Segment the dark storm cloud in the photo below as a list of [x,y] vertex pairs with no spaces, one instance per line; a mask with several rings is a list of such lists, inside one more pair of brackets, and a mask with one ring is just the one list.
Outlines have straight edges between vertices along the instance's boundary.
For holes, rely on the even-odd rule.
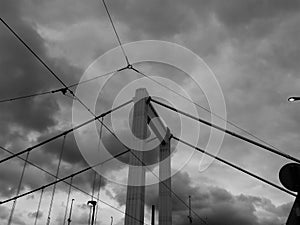
[[[0,55],[0,72],[1,76],[0,91],[0,97],[3,99],[45,91],[55,87],[61,86],[26,48],[17,40],[5,26],[1,22],[0,31],[0,46],[1,50]],[[17,101],[12,103],[2,103],[0,116],[2,128],[4,133],[18,132],[11,130],[12,127],[26,130],[27,132],[34,131],[43,132],[48,128],[58,124],[54,117],[59,110],[57,99],[52,96]],[[63,75],[62,79],[66,78],[73,81],[73,77],[79,73],[78,69],[71,67],[62,60],[61,62],[48,57],[44,41],[37,32],[30,24],[23,20],[19,8],[21,3],[17,1],[1,1],[0,12],[2,17],[24,40],[49,66],[61,76]]]
[[[5,26],[1,22],[0,27],[0,72],[1,76],[0,89],[0,99],[5,99],[44,91],[61,86],[26,48],[17,40]],[[33,132],[38,135],[57,125],[58,121],[55,117],[60,110],[58,96],[44,96],[7,103],[1,103],[0,119],[1,121],[1,133],[0,144],[4,146],[9,143],[11,151],[18,151],[28,145],[29,140],[27,135]],[[73,83],[76,76],[80,70],[67,64],[64,60],[53,59],[48,56],[44,41],[32,25],[24,20],[20,11],[20,1],[1,1],[0,6],[0,12],[1,16],[24,40],[63,80],[69,80],[65,83]],[[1,195],[8,196],[15,193],[18,181],[23,164],[16,161],[10,161],[10,164],[3,164],[0,177]],[[36,176],[25,176],[21,189],[22,191],[26,187],[32,188],[37,187],[41,184],[44,177],[37,170],[33,171]],[[52,162],[44,156],[40,157],[49,162]],[[30,167],[30,171],[35,170]]]
[[[213,225],[224,224],[239,225],[237,224],[255,225],[270,224],[279,225],[284,221],[288,215],[292,205],[292,203],[276,206],[268,199],[255,196],[239,195],[235,196],[226,190],[222,188],[214,186],[208,186],[204,184],[201,187],[192,185],[192,181],[187,173],[178,173],[172,177],[172,188],[174,192],[179,198],[187,203],[189,194],[192,196],[192,208],[201,218],[206,219],[208,223]],[[188,211],[185,205],[173,195],[172,198],[172,207],[174,224],[179,225],[188,225],[189,221],[187,217]],[[158,185],[147,186],[146,204],[150,210],[151,205],[158,205]],[[126,200],[126,188],[119,189],[114,189],[115,194],[114,198],[118,201],[120,205],[124,205]],[[258,209],[264,211],[268,215],[272,214],[272,216],[258,217]],[[194,223],[201,223],[197,217],[193,215]]]

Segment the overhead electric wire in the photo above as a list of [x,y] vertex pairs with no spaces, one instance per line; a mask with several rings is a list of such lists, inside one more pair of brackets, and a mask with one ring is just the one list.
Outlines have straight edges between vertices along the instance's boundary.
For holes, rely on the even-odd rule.
[[110,113],[123,107],[132,102],[132,100],[130,100],[126,102],[117,107],[114,108],[103,113],[98,116],[76,126],[72,128],[62,132],[60,134],[56,135],[53,137],[45,140],[24,150],[23,150],[8,157],[0,160],[0,163],[2,163],[18,156],[24,153],[32,151],[32,150],[41,146],[58,138],[76,130],[100,118],[105,116]]
[[261,138],[260,138],[246,130],[247,129],[242,128],[234,123],[213,112],[201,105],[195,102],[181,94],[165,85],[157,81],[150,76],[140,71],[132,66],[130,68],[139,74],[151,80],[161,86],[167,89],[177,95],[185,99],[193,104],[198,107],[201,108],[214,116],[222,120],[228,124],[242,131],[252,137],[273,148],[277,150],[277,151],[281,151],[280,149],[269,143]]
[[287,193],[295,197],[298,195],[294,193],[275,184],[263,178],[248,171],[227,161],[217,156],[205,151],[205,150],[202,149],[189,143],[174,136],[172,136],[173,139],[178,141],[182,143],[203,153],[221,162],[242,172],[259,180],[263,182],[272,186],[277,189]]
[[110,22],[112,26],[118,42],[120,47],[121,47],[121,49],[125,58],[127,65],[128,66],[130,65],[129,60],[126,54],[124,49],[120,38],[118,34],[113,21],[107,6],[105,2],[105,0],[102,0],[102,2],[105,8],[107,14],[109,18]]
[[[65,88],[59,88],[55,89],[43,92],[39,92],[31,94],[19,96],[14,97],[0,100],[0,103],[12,102],[13,101],[20,100],[24,99],[31,98],[48,94],[52,94],[60,92],[66,95],[67,89]],[[117,70],[116,70],[103,74],[96,76],[92,78],[68,85],[67,88],[71,88],[97,79],[107,76],[108,76],[114,73],[119,72],[127,68],[128,67],[125,67]]]
[[181,114],[194,120],[198,122],[200,122],[206,125],[214,128],[232,136],[252,144],[261,148],[285,158],[291,160],[295,162],[300,163],[300,160],[294,157],[282,152],[257,142],[246,137],[240,135],[236,133],[218,126],[202,119],[189,114],[181,110],[177,109],[173,107],[151,98],[151,101],[170,110]]

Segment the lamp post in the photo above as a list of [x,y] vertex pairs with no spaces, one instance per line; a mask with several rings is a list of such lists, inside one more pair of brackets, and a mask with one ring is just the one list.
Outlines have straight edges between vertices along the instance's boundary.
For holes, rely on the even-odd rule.
[[68,225],[72,224],[71,223],[71,217],[72,211],[73,203],[75,199],[72,199],[71,204],[69,215],[68,221],[67,219]]
[[87,204],[92,206],[93,210],[92,215],[91,225],[95,224],[94,223],[95,208],[95,207],[97,203],[96,201],[91,200],[90,202],[89,200]]
[[296,96],[298,97],[294,96],[292,96],[288,98],[289,103],[290,102],[299,101],[300,99],[300,97]]

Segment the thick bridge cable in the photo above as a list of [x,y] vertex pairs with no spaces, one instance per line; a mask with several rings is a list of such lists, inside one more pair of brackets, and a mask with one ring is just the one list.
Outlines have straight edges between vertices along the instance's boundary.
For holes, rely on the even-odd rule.
[[152,98],[151,97],[151,101],[172,111],[179,113],[196,121],[202,123],[206,125],[214,128],[232,136],[242,140],[259,147],[263,149],[278,155],[287,159],[291,160],[295,162],[300,163],[300,160],[294,157],[282,152],[262,144],[243,136],[229,130],[223,128],[204,120],[200,118],[198,118],[185,112],[168,105],[156,100]]
[[2,205],[4,204],[15,200],[33,193],[46,188],[53,185],[66,180],[67,179],[76,176],[92,169],[95,167],[102,165],[115,158],[117,158],[129,152],[130,150],[126,149],[128,150],[126,150],[111,157],[103,161],[92,166],[89,166],[72,174],[59,179],[49,183],[40,187],[27,192],[21,194],[11,198],[1,201],[0,200],[0,205]]
[[37,148],[60,137],[61,137],[82,127],[96,120],[99,120],[99,118],[103,117],[110,113],[123,107],[127,105],[133,101],[131,100],[129,100],[121,105],[105,112],[96,117],[89,120],[72,128],[61,133],[51,138],[45,140],[39,143],[24,150],[14,154],[6,158],[0,160],[0,163],[2,163],[18,156],[27,152],[29,152],[36,148]]
[[[92,166],[90,166],[72,174],[47,184],[43,186],[27,192],[22,194],[5,200],[0,202],[0,205],[10,202],[14,200],[28,195],[38,191],[46,188],[57,183],[64,181],[67,179],[75,176],[90,170],[94,168],[95,167],[102,165],[111,160],[115,158],[117,158],[131,151],[128,149],[111,157],[107,159],[100,163],[98,163]],[[147,225],[149,224],[143,223],[141,221],[132,216],[127,214],[119,209],[105,202],[100,199],[97,199],[97,200],[114,209],[125,215],[126,215],[143,224]]]
[[[70,181],[70,183],[64,180],[61,182],[63,182],[73,188],[90,197],[92,197],[93,196],[89,193],[76,186]],[[126,215],[126,213],[115,207],[100,199],[98,195],[96,199],[96,200],[112,208],[121,213]],[[29,161],[27,161],[27,163],[39,169],[44,172],[53,177],[55,177],[55,175],[44,169],[40,167]],[[1,146],[0,147],[0,148],[7,152],[11,154],[13,154],[12,152],[6,149]],[[16,156],[20,159],[24,161],[26,160],[19,156]],[[73,177],[70,178],[73,179]],[[100,183],[99,185],[101,185]]]
[[168,90],[180,97],[181,97],[198,107],[202,109],[216,117],[224,121],[234,127],[238,129],[252,137],[273,148],[279,151],[280,151],[280,149],[262,139],[251,133],[245,129],[226,119],[213,112],[201,105],[195,102],[181,94],[167,86],[157,81],[150,76],[140,71],[132,66],[129,68],[133,70],[137,73],[145,77],[162,87],[163,87]]
[[244,173],[257,179],[258,180],[263,182],[274,187],[275,188],[289,194],[290,195],[295,197],[298,196],[294,193],[275,184],[259,176],[252,173],[225,160],[215,155],[211,154],[200,148],[189,143],[174,136],[172,136],[173,139],[178,141],[196,150],[213,158],[214,158],[219,161]]

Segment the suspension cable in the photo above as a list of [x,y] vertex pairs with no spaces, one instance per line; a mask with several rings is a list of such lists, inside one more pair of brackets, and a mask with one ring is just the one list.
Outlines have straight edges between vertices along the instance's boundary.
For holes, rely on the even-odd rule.
[[[19,195],[24,176],[27,163],[28,159],[30,153],[28,152],[27,152],[24,164],[21,175],[20,179],[18,184],[17,191],[16,195]],[[11,225],[12,220],[15,208],[17,203],[17,199],[15,199],[13,203],[8,221],[8,225]]]
[[[64,148],[65,143],[66,139],[66,135],[64,135],[63,138],[61,149],[59,157],[59,161],[57,167],[55,178],[56,182],[58,179],[59,171],[60,171],[60,167],[62,159]],[[52,208],[54,200],[54,197],[56,189],[56,183],[55,183],[53,187],[52,192],[50,204],[48,212],[47,225],[50,225],[50,221],[51,217]]]
[[66,206],[65,211],[63,222],[63,225],[65,225],[67,214],[68,208],[70,197],[72,186],[73,181],[73,177],[70,178],[70,183],[68,191]]
[[271,152],[280,156],[298,163],[300,163],[300,160],[294,157],[282,152],[257,142],[253,140],[247,138],[229,130],[223,128],[204,120],[200,118],[198,118],[183,111],[177,109],[173,107],[151,98],[151,101],[155,103],[168,109],[181,114],[194,120],[198,122],[200,122],[208,126],[212,127],[228,134],[232,136],[240,139],[247,142],[257,146],[261,148]]
[[80,128],[92,122],[97,120],[102,117],[106,116],[106,115],[123,107],[132,102],[132,100],[130,100],[124,103],[119,106],[105,112],[100,115],[93,118],[72,128],[68,130],[66,130],[55,136],[39,143],[24,150],[14,154],[6,158],[0,160],[0,164],[11,159],[20,155],[24,153],[32,151],[32,150],[56,139],[63,136]]
[[196,146],[194,146],[189,143],[174,136],[172,136],[173,139],[178,141],[194,149],[215,159],[240,171],[261,181],[274,187],[275,188],[295,197],[296,197],[296,194],[275,184],[259,176],[252,173],[225,160],[204,150]]
[[196,106],[202,109],[216,117],[220,119],[234,127],[238,129],[252,137],[273,148],[280,152],[281,150],[273,145],[255,135],[251,133],[245,129],[228,120],[217,114],[211,111],[205,107],[195,102],[181,94],[167,86],[157,81],[150,76],[140,71],[132,66],[130,68],[139,74],[149,79],[159,85],[170,91],[180,97],[181,97],[190,102]]
[[36,213],[34,224],[35,225],[37,224],[37,221],[39,216],[40,210],[42,199],[44,193],[44,189],[42,189],[40,195],[38,206]]

